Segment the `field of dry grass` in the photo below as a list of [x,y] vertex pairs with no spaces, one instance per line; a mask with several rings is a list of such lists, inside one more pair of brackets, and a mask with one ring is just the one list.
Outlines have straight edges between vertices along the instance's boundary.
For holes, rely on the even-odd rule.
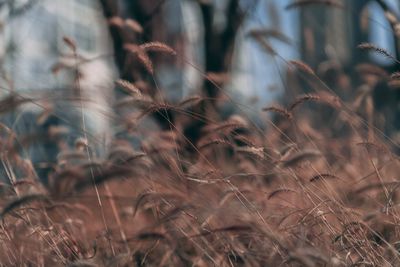
[[[222,120],[215,107],[231,101],[216,82],[219,74],[205,75],[220,90],[223,97],[214,99],[198,95],[176,104],[169,104],[145,91],[151,84],[115,81],[127,93],[113,105],[125,115],[115,121],[116,128],[125,134],[113,139],[105,158],[90,157],[90,145],[82,138],[69,150],[58,136],[65,133],[61,126],[53,126],[40,136],[18,136],[3,124],[1,128],[1,154],[3,174],[9,181],[2,180],[0,196],[0,266],[338,266],[400,266],[399,143],[395,133],[385,131],[384,126],[391,123],[387,111],[377,108],[374,97],[376,84],[382,84],[394,91],[399,90],[400,73],[388,73],[376,65],[362,64],[355,66],[357,79],[335,65],[324,64],[335,73],[335,79],[328,84],[324,81],[326,72],[313,69],[301,61],[287,61],[289,84],[293,93],[282,104],[264,107],[266,131],[244,115],[236,114]],[[56,164],[52,165],[47,186],[41,183],[29,161],[21,156],[21,147],[27,147],[38,140],[49,139],[57,143],[61,151]],[[175,54],[173,49],[163,43],[153,42],[140,45],[128,45],[125,49],[137,54],[146,71],[152,74],[154,70],[148,52]],[[1,112],[5,114],[33,100],[12,96],[2,101]],[[148,130],[145,122],[156,115],[167,125],[166,129]],[[371,44],[361,44],[358,49],[369,50],[391,57],[386,51]],[[76,53],[76,45],[73,40],[65,38],[64,42]],[[194,120],[203,125],[188,132],[188,126]],[[128,140],[139,136],[141,143],[135,146]],[[49,114],[45,112],[38,119],[38,123]],[[303,94],[303,86],[309,87],[309,93]]]
[[[114,140],[111,151],[105,160],[85,160],[85,144],[77,143],[74,151],[65,152],[51,176],[47,188],[39,183],[29,165],[14,152],[7,155],[27,177],[2,186],[1,261],[4,265],[57,266],[68,264],[72,266],[211,266],[276,266],[280,264],[294,266],[395,266],[399,264],[398,207],[398,189],[399,157],[392,151],[393,143],[380,141],[382,133],[352,111],[355,101],[344,102],[327,90],[322,90],[317,93],[299,96],[287,107],[266,107],[266,112],[276,113],[278,118],[266,133],[241,116],[235,115],[225,121],[213,121],[203,128],[199,139],[195,145],[189,141],[179,126],[184,117],[194,115],[191,111],[178,106],[170,107],[153,103],[137,116],[141,118],[168,108],[181,113],[171,130],[151,132],[136,151],[126,140]],[[316,79],[316,75],[302,68],[297,69],[306,79]],[[194,98],[185,102],[186,107],[200,98]],[[131,134],[136,133],[130,122]]]

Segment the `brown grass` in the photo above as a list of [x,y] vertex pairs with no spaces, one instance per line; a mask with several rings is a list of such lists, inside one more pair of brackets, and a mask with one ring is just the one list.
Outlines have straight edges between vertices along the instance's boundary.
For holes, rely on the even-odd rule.
[[[126,42],[123,48],[129,52],[127,62],[138,61],[143,69],[139,79],[134,81],[119,79],[114,83],[128,94],[112,104],[118,110],[114,124],[117,131],[104,157],[91,156],[96,144],[90,137],[77,139],[71,147],[62,137],[69,134],[68,127],[56,125],[37,133],[18,132],[11,126],[0,124],[1,168],[4,183],[0,183],[0,235],[1,239],[0,266],[285,266],[400,266],[399,191],[400,164],[395,137],[376,127],[375,122],[381,118],[369,87],[368,79],[359,81],[343,71],[343,75],[354,83],[356,88],[368,88],[361,97],[348,92],[342,100],[304,61],[288,60],[288,68],[295,67],[298,72],[319,81],[313,92],[286,93],[283,106],[270,106],[258,111],[272,112],[266,122],[267,130],[261,129],[251,118],[237,114],[225,119],[217,112],[219,104],[235,105],[228,98],[216,97],[214,107],[204,95],[191,96],[177,103],[170,103],[157,94],[157,84],[152,83],[157,64],[152,52],[176,55],[178,50],[160,42],[139,44]],[[38,143],[42,146],[54,145],[59,150],[56,160],[37,164],[49,168],[49,182],[45,186],[39,180],[37,171],[24,152]],[[23,97],[15,93],[0,100],[0,115],[4,116],[18,110],[26,104],[40,104],[40,100]],[[377,66],[363,63],[353,67],[362,75],[380,77],[383,84],[399,79],[399,72],[390,73]],[[277,50],[271,47],[267,39],[274,38],[286,42],[290,41],[277,30],[264,29],[251,32],[267,53],[278,56]],[[142,26],[134,20],[111,17],[108,22],[112,25],[145,36]],[[313,4],[342,7],[338,1],[303,1],[288,4],[287,9]],[[44,110],[36,119],[38,126],[45,127],[51,115],[60,116],[44,104]],[[219,85],[228,82],[231,74],[210,72],[205,76]],[[396,60],[387,51],[365,42],[359,48],[373,51]],[[155,117],[166,122],[164,129],[146,126]],[[76,54],[80,45],[65,37],[64,43]],[[287,84],[301,88],[297,79],[289,76]],[[52,71],[56,72],[64,66],[57,65]],[[193,131],[195,122],[201,125]],[[346,107],[358,106],[356,111]]]
[[368,50],[373,51],[382,55],[400,64],[400,61],[399,61],[392,55],[386,50],[383,48],[379,47],[374,44],[370,43],[363,43],[358,45],[358,48],[364,50]]

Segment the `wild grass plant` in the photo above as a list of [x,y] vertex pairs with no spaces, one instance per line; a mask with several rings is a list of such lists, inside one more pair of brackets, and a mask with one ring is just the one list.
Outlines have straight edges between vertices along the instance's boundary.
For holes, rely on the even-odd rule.
[[[38,135],[17,134],[7,125],[1,124],[1,159],[4,179],[1,185],[0,235],[1,239],[0,262],[2,266],[400,266],[399,197],[399,183],[400,163],[398,153],[399,142],[395,133],[389,136],[380,126],[386,123],[384,110],[377,108],[375,95],[376,84],[385,84],[396,94],[399,87],[397,72],[389,73],[374,64],[357,64],[357,79],[333,63],[324,65],[338,73],[336,82],[351,81],[355,92],[344,97],[325,82],[324,73],[299,60],[287,61],[288,81],[298,85],[283,103],[264,107],[266,130],[240,112],[224,119],[215,111],[220,104],[238,105],[224,93],[223,86],[227,73],[201,73],[221,94],[217,99],[201,93],[176,103],[170,103],[157,94],[152,81],[128,81],[123,76],[114,82],[125,93],[113,105],[116,114],[112,118],[116,131],[103,157],[96,156],[94,147],[97,141],[86,132],[82,113],[82,136],[71,146],[64,142],[69,130],[59,125],[51,125]],[[180,55],[171,46],[154,40],[146,43],[125,43],[123,47],[130,59],[138,61],[151,78],[155,71],[153,57],[159,53],[172,57]],[[48,182],[44,185],[35,165],[23,153],[31,144],[50,142],[59,150],[55,161],[46,163]],[[1,102],[0,111],[3,116],[27,103],[41,103],[41,99],[26,99],[15,92]],[[137,21],[113,16],[109,20],[109,25],[143,33],[144,29]],[[394,56],[373,44],[363,42],[358,49],[371,50],[399,62]],[[337,1],[297,1],[286,8],[317,3],[341,8]],[[156,117],[165,123],[163,129],[146,129],[146,121]],[[76,58],[80,57],[75,40],[65,37],[64,41]],[[37,125],[43,125],[52,113],[49,108],[36,118]],[[84,107],[87,100],[78,94],[72,101]],[[74,65],[76,76],[75,90],[80,91],[78,65]],[[194,120],[202,123],[194,130],[187,127]],[[140,146],[129,139],[140,136]],[[275,29],[272,36],[283,36]],[[269,47],[268,39],[261,39]],[[304,94],[303,85],[309,89]]]

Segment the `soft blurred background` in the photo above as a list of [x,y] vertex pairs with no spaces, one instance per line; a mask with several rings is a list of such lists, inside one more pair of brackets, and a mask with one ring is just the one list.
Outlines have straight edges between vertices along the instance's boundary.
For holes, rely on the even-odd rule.
[[[57,122],[67,124],[75,130],[69,137],[71,143],[82,135],[82,127],[92,137],[100,154],[105,150],[113,135],[120,134],[115,118],[127,115],[124,110],[114,109],[114,103],[127,95],[114,83],[119,78],[133,83],[152,97],[173,104],[197,95],[210,99],[211,106],[201,106],[195,111],[208,110],[224,119],[234,114],[242,114],[259,127],[266,129],[273,118],[261,109],[277,103],[284,104],[290,102],[298,93],[311,92],[315,89],[303,81],[295,72],[289,60],[301,60],[312,68],[328,86],[344,99],[352,98],[363,91],[356,89],[361,85],[368,85],[373,95],[377,112],[382,111],[377,124],[388,136],[398,134],[399,118],[398,90],[388,89],[375,78],[360,76],[358,67],[362,64],[373,64],[388,74],[398,70],[398,63],[373,51],[369,53],[356,48],[360,43],[368,42],[384,49],[396,58],[400,51],[398,36],[399,27],[394,18],[400,14],[400,3],[395,0],[325,1],[317,2],[282,0],[278,1],[260,0],[120,0],[116,1],[98,0],[5,0],[0,2],[1,24],[0,35],[1,85],[3,97],[12,92],[48,102],[38,105],[32,102],[16,112],[39,114],[49,105]],[[141,44],[149,42],[161,42],[173,48],[177,53],[176,57],[160,54],[150,54],[155,71],[151,73],[141,64],[140,58],[132,57],[125,44]],[[146,130],[170,127],[163,116],[158,115],[150,118],[143,126]],[[205,123],[194,119],[184,126],[190,140],[196,140],[196,132]],[[82,105],[71,100],[77,83],[87,101]],[[15,125],[24,124],[23,120],[16,114],[6,120]],[[74,53],[65,42],[65,36],[77,45]],[[174,114],[167,114],[173,123]],[[140,143],[140,137],[133,142]]]
[[[111,5],[119,5],[119,15],[142,22],[147,34],[130,38],[142,41],[161,41],[170,45],[179,52],[174,66],[160,59],[156,66],[155,79],[169,100],[177,102],[188,96],[198,92],[203,88],[204,80],[201,72],[229,73],[229,81],[224,83],[224,89],[243,106],[243,110],[257,117],[260,108],[285,96],[287,66],[285,59],[302,59],[307,63],[314,67],[326,60],[335,60],[345,68],[363,60],[371,60],[386,68],[390,68],[391,61],[375,54],[368,58],[354,50],[359,43],[368,41],[384,48],[392,54],[397,54],[398,46],[388,21],[381,6],[375,1],[343,1],[344,8],[327,8],[323,6],[307,5],[294,8],[285,8],[293,1],[285,0],[279,1],[257,0],[236,1],[222,0],[196,1],[192,0],[140,1],[129,1],[119,0]],[[88,79],[92,75],[99,79],[112,79],[116,74],[112,56],[112,41],[103,12],[102,1],[94,0],[16,0],[1,2],[2,27],[1,32],[1,51],[4,74],[12,83],[12,87],[18,91],[31,91],[64,87],[70,78],[63,72],[52,74],[51,69],[68,51],[62,41],[62,36],[67,36],[76,41],[80,53],[89,58],[98,58],[85,66]],[[255,38],[249,38],[249,33],[253,30],[275,30],[288,37],[283,41],[272,38],[268,41],[278,55],[272,55],[261,46]],[[399,12],[399,2],[394,0],[383,1],[395,12]],[[10,89],[11,85],[2,85]]]

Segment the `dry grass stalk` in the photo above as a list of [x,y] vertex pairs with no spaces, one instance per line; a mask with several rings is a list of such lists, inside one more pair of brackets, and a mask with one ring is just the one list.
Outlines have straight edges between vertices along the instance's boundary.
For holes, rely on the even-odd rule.
[[108,19],[108,23],[113,26],[118,26],[116,27],[122,28],[124,25],[124,21],[121,17],[115,16],[113,17],[112,17]]
[[141,92],[140,91],[134,84],[130,82],[125,80],[120,79],[116,81],[116,84],[127,91],[129,94],[138,95],[136,96],[141,96]]
[[152,52],[162,52],[167,53],[172,55],[176,55],[177,54],[176,51],[169,46],[163,43],[159,42],[148,42],[150,43],[146,43],[139,46],[142,49],[147,52],[149,51]]
[[264,50],[266,52],[270,55],[272,56],[276,56],[277,54],[277,53],[273,47],[272,48],[271,44],[266,41],[262,36],[256,35],[252,35],[252,36]]
[[283,162],[283,166],[286,167],[291,167],[296,166],[305,161],[313,160],[322,156],[321,152],[317,150],[305,150],[295,154],[288,159]]
[[291,39],[280,31],[276,29],[271,29],[265,28],[267,29],[254,29],[249,31],[248,34],[254,37],[260,36],[258,37],[264,37],[268,38],[271,37],[280,41],[284,43],[291,44],[293,44],[292,43]]
[[141,62],[144,67],[150,74],[154,74],[154,70],[152,61],[151,60],[147,54],[141,47],[141,46],[134,44],[128,43],[123,45],[124,49],[135,55],[136,55],[137,59]]
[[262,147],[239,147],[235,150],[239,153],[243,153],[251,155],[256,157],[262,160],[266,159],[265,158],[264,148]]
[[131,19],[126,19],[125,21],[125,25],[132,30],[137,33],[141,34],[143,33],[143,29],[141,25],[135,20],[130,18]]
[[151,60],[147,54],[142,52],[138,52],[137,55],[137,57],[139,60],[143,65],[148,72],[153,75],[154,74],[154,70],[152,61]]
[[227,140],[221,139],[212,139],[214,140],[205,141],[200,143],[198,147],[199,150],[201,150],[205,148],[207,148],[214,145],[225,145],[229,147],[233,146],[233,144]]
[[371,43],[362,43],[357,46],[359,49],[373,51],[382,55],[386,57],[391,59],[397,63],[399,63],[400,65],[400,61],[399,61],[392,55],[386,50]]
[[321,98],[317,95],[314,95],[309,94],[302,96],[296,99],[290,106],[288,110],[291,111],[292,111],[299,105],[300,105],[305,102],[310,101],[319,101],[320,99]]
[[298,193],[294,190],[289,188],[282,188],[275,190],[271,192],[268,196],[268,200],[272,199],[273,198],[282,194],[283,193]]
[[287,118],[288,119],[292,119],[293,117],[292,113],[286,109],[282,107],[275,105],[276,106],[272,106],[264,108],[263,107],[263,111],[269,112],[270,111],[281,115]]
[[177,106],[182,107],[182,108],[185,107],[196,105],[201,102],[204,98],[200,96],[195,96],[197,95],[190,97],[179,102]]
[[29,195],[23,196],[7,204],[3,209],[0,214],[0,218],[4,220],[4,216],[23,205],[25,205],[29,204],[33,202],[49,202],[50,200],[49,196],[48,196],[41,194],[32,194],[34,195]]
[[315,76],[315,73],[310,66],[309,66],[305,63],[301,61],[295,60],[290,60],[289,63],[298,69],[305,73],[307,73],[313,76]]
[[242,128],[246,128],[246,125],[243,124],[239,122],[233,121],[227,121],[227,122],[216,124],[211,124],[205,127],[204,128],[204,132],[208,133],[213,134],[216,132],[231,132],[238,129]]

